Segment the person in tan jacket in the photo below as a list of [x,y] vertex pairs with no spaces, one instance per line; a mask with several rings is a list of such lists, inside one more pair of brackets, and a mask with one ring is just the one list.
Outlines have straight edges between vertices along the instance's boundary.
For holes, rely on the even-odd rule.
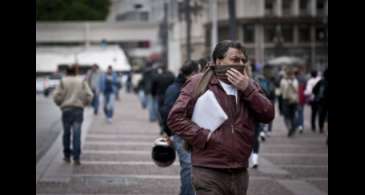
[[[62,121],[64,130],[63,133],[63,143],[64,161],[69,163],[72,155],[75,165],[80,165],[81,143],[81,127],[83,120],[83,108],[89,104],[92,100],[93,94],[89,86],[86,81],[85,81],[77,75],[77,66],[73,66],[68,68],[66,73],[66,77],[62,79],[59,86],[57,86],[55,91],[53,95],[54,102],[61,108],[62,112]],[[72,128],[73,144],[72,151],[70,147],[71,132]]]

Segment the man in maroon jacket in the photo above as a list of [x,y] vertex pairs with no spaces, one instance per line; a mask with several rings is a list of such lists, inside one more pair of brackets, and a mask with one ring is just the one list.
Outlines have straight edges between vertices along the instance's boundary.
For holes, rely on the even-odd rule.
[[[203,78],[207,78],[205,73],[197,74],[187,81],[169,114],[167,123],[170,129],[177,135],[182,137],[192,148],[191,152],[192,156],[192,182],[197,195],[239,195],[246,194],[248,186],[248,174],[247,170],[249,157],[251,153],[254,137],[254,132],[255,124],[259,122],[267,123],[273,120],[274,116],[274,107],[271,102],[264,94],[257,83],[250,78],[246,71],[240,72],[232,68],[226,72],[227,79],[219,79],[213,73],[209,78],[205,89],[211,91],[228,117],[214,132],[207,129],[200,127],[191,120],[195,103],[198,97],[194,97],[196,88],[201,85]],[[245,65],[247,61],[247,57],[245,49],[240,42],[226,40],[217,44],[212,55],[213,63],[218,66],[230,65],[232,64]]]

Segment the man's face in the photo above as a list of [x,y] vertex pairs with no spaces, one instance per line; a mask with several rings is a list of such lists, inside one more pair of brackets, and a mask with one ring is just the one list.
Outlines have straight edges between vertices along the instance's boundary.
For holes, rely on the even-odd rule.
[[238,49],[234,48],[229,48],[226,53],[223,59],[217,59],[217,65],[230,65],[232,64],[243,65],[245,64],[247,60],[243,53]]

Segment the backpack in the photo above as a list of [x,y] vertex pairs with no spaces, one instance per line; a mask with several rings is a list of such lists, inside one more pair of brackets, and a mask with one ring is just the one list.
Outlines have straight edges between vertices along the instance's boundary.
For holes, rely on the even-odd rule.
[[106,76],[105,81],[105,91],[106,93],[110,93],[113,92],[113,79],[107,78]]
[[288,83],[287,87],[285,91],[285,96],[289,103],[298,103],[298,99],[299,100],[297,91],[294,86],[293,83]]
[[318,84],[319,85],[318,87],[318,91],[316,95],[315,93],[315,98],[313,99],[317,102],[321,102],[320,101],[324,100],[326,91],[326,83],[322,81],[323,82],[319,82]]
[[266,96],[270,99],[273,99],[275,95],[275,89],[273,85],[274,84],[272,84],[266,79],[259,79],[258,81],[260,86],[264,92]]

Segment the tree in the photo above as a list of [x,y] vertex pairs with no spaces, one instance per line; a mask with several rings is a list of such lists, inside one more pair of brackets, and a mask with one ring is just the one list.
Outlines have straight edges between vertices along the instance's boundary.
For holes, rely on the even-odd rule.
[[105,20],[109,11],[110,0],[36,0],[36,21],[60,21],[67,20],[65,21],[80,20]]

